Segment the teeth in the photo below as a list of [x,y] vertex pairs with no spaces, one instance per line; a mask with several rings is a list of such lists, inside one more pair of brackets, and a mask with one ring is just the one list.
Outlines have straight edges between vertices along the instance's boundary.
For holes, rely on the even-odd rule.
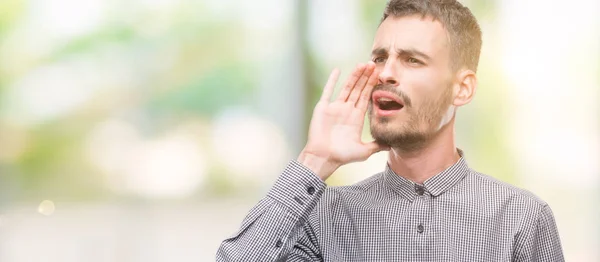
[[378,101],[381,102],[391,102],[394,100],[387,98],[379,98]]

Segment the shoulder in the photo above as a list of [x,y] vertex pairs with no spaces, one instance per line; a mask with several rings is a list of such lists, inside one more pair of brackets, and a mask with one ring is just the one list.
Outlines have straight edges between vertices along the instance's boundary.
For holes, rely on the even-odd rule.
[[376,198],[380,195],[383,188],[383,173],[381,172],[373,175],[361,181],[351,185],[343,186],[338,186],[328,187],[323,194],[321,204],[329,205],[341,202],[367,201]]
[[478,196],[486,200],[493,201],[503,206],[511,206],[527,213],[531,212],[535,213],[539,213],[548,208],[548,204],[538,196],[526,189],[518,187],[485,174],[472,170],[469,173],[465,178],[462,184],[467,187],[470,187],[466,190],[474,190]]

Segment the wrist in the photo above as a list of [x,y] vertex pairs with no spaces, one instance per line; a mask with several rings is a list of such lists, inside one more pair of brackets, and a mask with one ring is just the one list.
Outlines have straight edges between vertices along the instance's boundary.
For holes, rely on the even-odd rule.
[[325,181],[339,166],[339,165],[329,160],[325,157],[318,156],[314,154],[308,152],[302,151],[298,157],[297,161],[315,173],[321,180]]

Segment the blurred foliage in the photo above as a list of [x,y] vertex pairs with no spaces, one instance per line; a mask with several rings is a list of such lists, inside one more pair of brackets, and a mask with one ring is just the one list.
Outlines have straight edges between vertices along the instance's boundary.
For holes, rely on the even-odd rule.
[[[93,62],[108,52],[118,52],[123,63],[139,74],[137,81],[114,92],[99,92],[98,97],[71,114],[62,115],[27,128],[28,148],[15,162],[0,162],[0,169],[8,182],[12,183],[19,198],[30,199],[42,197],[67,198],[82,200],[106,196],[108,192],[104,184],[104,177],[89,162],[85,153],[86,139],[94,126],[107,117],[114,116],[145,128],[150,136],[158,135],[167,128],[162,120],[176,121],[185,118],[210,118],[223,109],[233,106],[254,104],[252,97],[257,85],[254,67],[241,54],[242,50],[228,48],[234,45],[243,31],[240,24],[235,21],[226,22],[211,20],[209,16],[202,16],[202,8],[192,12],[194,4],[180,5],[172,12],[165,11],[172,24],[163,30],[150,34],[140,31],[140,23],[150,23],[153,18],[153,12],[139,12],[132,19],[124,20],[115,13],[105,18],[109,23],[66,41],[30,66],[29,71],[37,67],[74,59]],[[8,36],[11,30],[24,22],[23,11],[27,1],[8,0],[0,2],[0,43]],[[0,98],[5,88],[19,80],[19,76],[7,75],[0,80]],[[166,68],[159,67],[166,62],[170,62]],[[0,99],[1,105],[7,99]],[[106,99],[107,95],[114,97]]]
[[81,152],[85,151],[83,138],[90,131],[93,121],[87,117],[82,118],[76,115],[71,115],[64,118],[39,125],[29,130],[27,135],[30,139],[27,143],[27,148],[16,162],[7,167],[13,171],[4,175],[8,175],[10,180],[14,182],[17,190],[13,193],[19,193],[19,199],[37,199],[47,197],[54,199],[77,199],[81,200],[94,199],[106,194],[102,179],[94,170]]
[[0,2],[0,35],[5,33],[13,27],[15,22],[20,16],[24,10],[26,2],[25,0],[4,0]]
[[253,88],[257,85],[253,81],[252,77],[253,73],[249,65],[238,64],[226,65],[211,70],[197,76],[197,80],[190,81],[180,88],[174,88],[166,91],[162,94],[157,95],[150,101],[149,108],[154,114],[162,115],[166,114],[170,117],[175,117],[178,115],[182,115],[196,114],[208,116],[216,115],[221,109],[236,106],[251,106],[256,102],[251,100]]
[[386,0],[361,0],[360,3],[361,14],[362,22],[368,30],[368,32],[372,32],[373,37],[376,29],[380,23],[383,13],[383,11],[388,1]]
[[83,36],[78,37],[66,43],[61,47],[57,48],[48,59],[48,62],[61,60],[70,55],[83,54],[91,52],[102,48],[109,44],[114,44],[129,45],[133,44],[136,39],[136,33],[135,29],[128,27],[104,27],[97,31],[89,33]]
[[[0,46],[5,42],[5,36],[10,29],[12,29],[19,17],[21,16],[25,6],[25,0],[4,0],[0,2]],[[0,69],[0,98],[2,97],[5,89],[6,83],[8,77]],[[4,99],[0,99],[0,108],[2,108],[3,100]]]

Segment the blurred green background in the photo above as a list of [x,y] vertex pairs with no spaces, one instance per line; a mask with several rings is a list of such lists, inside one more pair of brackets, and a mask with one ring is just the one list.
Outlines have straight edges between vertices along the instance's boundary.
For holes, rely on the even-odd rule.
[[[357,63],[368,61],[372,40],[386,0],[267,0],[245,1],[223,0],[130,0],[1,0],[0,5],[0,261],[212,261],[219,242],[234,232],[250,207],[260,199],[289,160],[294,159],[303,146],[310,115],[328,74],[335,67],[341,68],[343,80]],[[457,140],[473,169],[528,189],[548,202],[554,211],[568,261],[600,261],[600,217],[600,107],[597,102],[600,97],[600,4],[592,0],[572,0],[569,5],[554,5],[541,0],[461,1],[476,14],[485,36],[478,74],[480,84],[474,102],[458,111]],[[344,166],[326,182],[332,186],[357,182],[383,169],[387,155],[381,152],[364,162]],[[371,139],[366,128],[363,137]]]

